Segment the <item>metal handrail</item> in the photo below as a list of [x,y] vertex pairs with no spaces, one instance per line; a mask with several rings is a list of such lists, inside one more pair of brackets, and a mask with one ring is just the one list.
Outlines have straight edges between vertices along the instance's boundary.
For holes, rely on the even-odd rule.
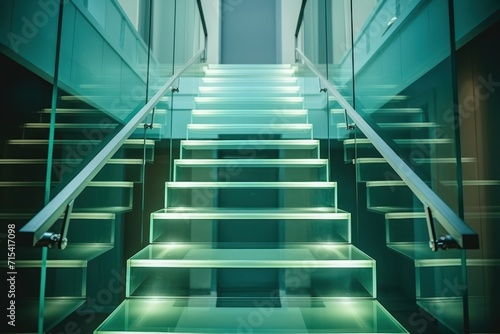
[[20,230],[21,236],[28,239],[34,247],[44,236],[44,235],[65,212],[67,212],[72,203],[85,188],[94,177],[106,164],[155,107],[173,84],[182,74],[188,68],[202,56],[205,50],[201,49],[186,63],[173,74],[173,75],[152,98],[148,103],[137,112],[128,123],[123,126],[109,141],[71,181],[37,214],[23,227]]
[[305,55],[301,50],[296,49],[296,54],[299,55],[303,62],[322,82],[324,86],[335,97],[337,101],[345,110],[351,119],[363,133],[405,183],[423,204],[425,206],[431,209],[434,216],[442,226],[450,235],[460,248],[467,249],[475,249],[479,248],[479,238],[477,233],[470,227],[438,196],[382,138],[345,99],[338,91],[329,80],[324,77],[323,75]]

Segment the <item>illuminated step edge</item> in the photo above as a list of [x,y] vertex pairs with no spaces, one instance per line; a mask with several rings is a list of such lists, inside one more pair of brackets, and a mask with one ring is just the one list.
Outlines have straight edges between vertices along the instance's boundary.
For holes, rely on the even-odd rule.
[[[399,145],[406,146],[418,145],[422,145],[453,144],[453,140],[444,138],[445,139],[430,139],[423,138],[419,139],[394,139],[394,142]],[[357,139],[347,139],[343,141],[344,146],[364,145],[363,146],[369,145],[370,147],[372,144],[368,138],[359,138]]]
[[[24,159],[20,158],[18,159],[0,159],[0,165],[47,165],[47,159]],[[135,165],[141,165],[144,161],[141,159],[110,159],[106,164],[114,164]],[[73,159],[69,158],[67,159],[55,159],[51,160],[53,163],[58,164],[66,162],[70,162],[73,166],[79,163],[84,159]]]
[[[74,102],[89,101],[111,102],[116,101],[117,97],[116,95],[106,95],[101,95],[68,95],[60,96],[61,101],[70,101]],[[169,97],[167,96],[163,96],[160,101],[163,102],[167,102],[169,101]]]
[[242,219],[246,220],[263,219],[273,220],[278,219],[303,220],[303,219],[316,220],[351,220],[351,213],[342,210],[330,207],[314,208],[302,209],[296,208],[292,209],[288,208],[274,209],[244,210],[218,209],[219,208],[193,210],[177,208],[169,208],[160,210],[151,214],[151,219],[180,219],[184,220],[191,219]]
[[208,64],[205,68],[214,69],[267,69],[288,69],[292,68],[292,64]]
[[[392,130],[407,129],[409,128],[414,130],[427,129],[431,129],[440,127],[438,124],[430,122],[399,122],[395,123],[377,123],[377,125],[381,128],[385,130]],[[346,123],[337,123],[337,128],[340,128],[345,129],[346,127]]]
[[256,109],[258,110],[250,109],[233,109],[229,110],[223,109],[196,109],[192,110],[192,117],[227,117],[231,116],[246,117],[251,117],[274,116],[287,117],[308,116],[308,110],[302,109]]
[[150,298],[125,300],[102,325],[95,330],[94,334],[140,333],[154,332],[156,333],[169,332],[197,334],[214,333],[254,333],[295,334],[315,333],[322,334],[330,333],[408,333],[380,303],[374,300],[319,300],[312,298],[297,299],[297,301],[283,299],[283,307],[269,307],[269,300],[255,300],[255,304],[262,307],[216,307],[216,300],[210,299],[167,299],[157,300]]
[[328,159],[186,159],[182,160],[174,160],[174,167],[225,167],[229,166],[238,167],[289,167],[293,168],[310,167],[321,167],[323,168],[328,166]]
[[253,248],[249,249],[229,248],[213,248],[213,243],[166,243],[167,244],[150,244],[128,260],[127,266],[137,268],[143,267],[198,268],[368,268],[375,269],[375,261],[370,257],[352,245],[346,244],[327,244],[287,243],[285,248]]
[[[87,187],[93,187],[97,188],[101,187],[118,188],[133,188],[134,183],[125,181],[92,181],[87,184],[86,188]],[[27,182],[19,181],[0,181],[0,187],[43,187],[47,184],[42,181],[25,181]],[[57,186],[57,183],[52,184]]]
[[[424,111],[420,108],[389,108],[371,109],[365,108],[367,109],[363,109],[364,112],[371,115],[386,114],[391,114],[389,115],[398,114],[396,115],[403,114],[401,115],[410,114],[420,114]],[[331,114],[335,115],[336,114],[340,114],[344,115],[345,111],[344,109],[331,109]]]
[[[232,102],[271,102],[284,103],[288,102],[295,103],[300,103],[304,102],[304,97],[256,97],[252,96],[246,97],[247,96],[239,97],[208,97],[198,96],[194,98],[196,103],[209,103]],[[33,124],[38,124],[37,122]]]
[[[48,252],[48,257],[45,265],[49,268],[83,268],[87,267],[87,263],[93,259],[105,253],[113,248],[113,244],[80,244],[76,245],[70,243],[65,250],[59,250],[55,249]],[[42,263],[40,249],[30,249],[22,248],[17,250],[15,263],[17,268],[34,268],[41,267]],[[0,261],[0,266],[5,267],[7,266],[7,261]]]
[[294,68],[280,68],[276,69],[260,68],[220,68],[214,69],[210,68],[206,68],[204,71],[207,77],[225,77],[229,76],[236,77],[240,76],[247,77],[245,76],[256,77],[262,77],[285,76],[293,76],[296,72]]
[[[73,219],[78,219],[85,220],[83,219],[100,220],[114,220],[116,217],[116,215],[112,213],[101,213],[97,212],[91,213],[76,212],[72,212],[70,217]],[[36,213],[0,213],[0,219],[30,219],[35,216]],[[60,218],[64,218],[64,214],[62,214]]]
[[[106,113],[97,109],[75,108],[56,108],[56,114],[61,115],[61,114],[66,115],[84,116],[89,114],[92,115],[98,115],[105,116]],[[131,113],[130,109],[113,109],[113,115],[120,114],[127,115]],[[162,114],[166,114],[168,111],[165,109],[159,108],[155,108],[155,115]],[[45,114],[50,114],[53,110],[49,108],[45,108],[40,111],[40,113]]]
[[[45,139],[11,139],[6,142],[10,145],[34,145],[32,146],[41,145],[48,145],[49,140]],[[57,145],[67,145],[78,144],[83,143],[96,144],[101,142],[101,140],[93,140],[95,139],[88,139],[82,140],[74,139],[76,140],[66,139],[56,139],[51,142]],[[142,148],[144,145],[144,139],[128,139],[124,142],[123,146],[130,147],[135,147]],[[146,146],[154,146],[156,141],[147,139],[145,143]]]
[[241,188],[254,189],[325,189],[334,188],[337,186],[337,182],[325,182],[321,181],[317,182],[278,182],[280,181],[272,182],[194,182],[184,181],[182,182],[166,182],[166,188],[177,189],[203,188],[208,189],[212,188],[219,189]]
[[[361,96],[356,97],[361,100],[378,101],[385,101],[389,102],[390,101],[404,101],[408,99],[408,96],[404,95],[386,95],[388,96],[382,95],[373,95],[369,94],[371,95],[367,95],[360,97]],[[337,101],[336,97],[330,95],[329,100],[330,101]]]
[[264,86],[281,87],[291,85],[297,85],[299,79],[295,77],[247,77],[243,78],[237,77],[205,77],[201,79],[204,86],[208,85],[211,87],[231,87],[235,86],[248,87]]
[[300,90],[300,86],[277,86],[269,86],[247,87],[230,86],[224,87],[202,86],[199,89],[200,94],[205,95],[215,95],[215,94],[224,96],[225,95],[236,94],[245,96],[246,95],[261,94],[266,95],[273,95],[278,96],[281,94],[298,94]]

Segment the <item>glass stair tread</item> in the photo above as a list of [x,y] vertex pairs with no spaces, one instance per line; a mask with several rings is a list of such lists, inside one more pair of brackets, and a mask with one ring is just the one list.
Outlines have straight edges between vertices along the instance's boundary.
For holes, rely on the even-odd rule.
[[[391,243],[387,245],[389,248],[397,252],[414,261],[417,268],[430,267],[461,266],[462,263],[460,250],[451,249],[444,251],[432,252],[429,246],[428,242],[419,242],[415,243],[411,242],[398,242],[396,243]],[[467,266],[477,266],[482,267],[493,266],[500,267],[500,259],[472,258],[472,252],[467,259]]]
[[[367,108],[363,109],[363,111],[368,114],[420,114],[424,111],[420,108],[386,108],[372,109]],[[344,114],[344,109],[332,109],[331,112],[333,114]]]
[[223,117],[237,115],[243,117],[248,116],[246,117],[264,116],[268,115],[273,116],[306,116],[308,113],[308,111],[304,109],[256,109],[233,109],[229,110],[225,109],[192,109],[192,116],[206,116]]
[[[411,146],[412,145],[426,145],[447,144],[453,144],[453,140],[444,138],[440,139],[425,138],[417,139],[394,139],[394,142],[399,145]],[[357,139],[347,139],[343,141],[344,146],[365,145],[373,145],[368,138],[359,138]]]
[[[34,146],[41,145],[48,145],[49,140],[45,139],[11,139],[6,142],[10,145],[30,145]],[[75,140],[69,139],[56,139],[51,142],[56,145],[64,145],[79,144],[83,142],[90,143],[97,143],[101,142],[100,140],[84,139],[86,140],[73,139]],[[128,139],[124,142],[123,146],[128,147],[135,147],[142,148],[144,145],[144,139]],[[148,146],[155,146],[155,140],[147,139],[145,144]]]
[[269,85],[274,87],[278,87],[290,85],[295,85],[298,83],[298,79],[295,77],[252,77],[241,78],[237,77],[203,77],[202,80],[203,85],[206,85],[218,87],[238,86],[247,87],[252,87],[264,85]]
[[[369,95],[357,96],[357,99],[361,100],[374,101],[380,101],[384,102],[395,101],[404,101],[408,99],[408,96],[404,95],[373,95]],[[334,96],[330,96],[329,99],[330,102],[335,102],[338,100]]]
[[222,167],[226,166],[251,167],[319,167],[324,167],[328,165],[328,159],[184,159],[182,160],[174,160],[174,165],[178,167]]
[[94,333],[99,334],[138,333],[187,333],[191,334],[222,333],[235,333],[278,334],[283,333],[290,334],[325,333],[407,333],[404,329],[383,307],[380,303],[374,300],[338,301],[319,301],[304,299],[300,301],[287,303],[284,299],[281,307],[269,306],[269,300],[256,300],[254,305],[262,305],[261,308],[253,307],[217,307],[216,302],[209,299],[168,299],[156,300],[149,298],[125,300],[117,309]]
[[271,95],[276,94],[277,97],[281,94],[298,94],[300,90],[300,86],[269,86],[247,87],[229,86],[225,87],[209,86],[202,86],[198,88],[201,95],[229,95],[233,94],[244,95],[252,95],[256,93],[266,95]]
[[294,189],[328,189],[336,187],[337,183],[336,182],[318,181],[300,181],[296,182],[292,181],[276,181],[248,182],[220,182],[216,181],[210,182],[199,181],[201,182],[189,181],[176,181],[172,182],[166,182],[166,187],[169,188],[241,188],[247,188],[252,189],[256,188],[271,189],[285,189],[289,188]]
[[[449,158],[413,158],[412,160],[420,164],[456,164],[457,160],[456,158],[451,157]],[[383,158],[366,158],[362,157],[360,158],[354,159],[354,162],[360,164],[387,164],[387,160]],[[462,157],[461,160],[462,163],[476,163],[477,159],[473,157]]]
[[239,68],[248,69],[287,69],[292,68],[292,64],[209,64],[205,67],[212,69],[241,69]]
[[350,219],[351,213],[342,210],[330,207],[303,208],[253,209],[249,210],[224,208],[177,208],[165,208],[151,214],[151,219],[247,219],[251,220],[256,219],[295,219],[299,220],[306,219],[314,220],[331,219]]
[[[164,244],[151,244],[140,251],[128,260],[128,267],[135,267],[206,268],[290,268],[294,267],[307,268],[374,268],[375,261],[357,248],[348,244],[326,244],[288,243],[280,248],[270,244],[267,249],[265,244],[252,244],[255,248],[240,248],[242,243],[166,243]],[[225,248],[215,248],[221,246]]]
[[[47,267],[52,268],[77,268],[86,267],[88,262],[112,249],[114,244],[71,244],[71,240],[69,244],[65,250],[54,249],[48,250],[47,263]],[[39,268],[41,265],[41,254],[39,249],[32,249],[22,248],[17,250],[16,257],[16,268]]]
[[[103,127],[102,126],[101,124],[93,123],[56,123],[55,126],[56,129],[74,129],[78,130],[85,129],[91,129]],[[47,129],[51,127],[51,123],[25,123],[23,128],[30,129]],[[106,124],[106,128],[109,129],[115,128],[118,125],[114,124]]]
[[[278,97],[280,96],[274,97],[261,97],[251,96],[229,97],[211,97],[197,96],[195,98],[195,102],[223,102],[230,101],[228,102],[237,101],[244,101],[242,102],[251,101],[257,101],[261,102],[262,101],[267,102],[265,101],[276,102],[303,102],[305,97]],[[27,123],[30,124],[40,124],[38,123]]]
[[391,249],[408,258],[414,260],[416,267],[423,267],[446,266],[452,265],[459,266],[461,262],[461,255],[459,250],[452,250],[433,252],[430,248],[428,242],[420,242],[416,243],[410,242],[402,242],[400,243],[392,243],[387,245],[389,249]]
[[[425,129],[432,129],[440,127],[441,126],[437,124],[432,122],[392,122],[390,123],[377,123],[377,124],[381,129],[388,130],[412,129],[416,130]],[[336,127],[345,129],[346,127],[346,123],[338,123]]]
[[[25,158],[18,158],[14,159],[0,159],[0,165],[47,165],[47,159],[39,158],[32,158],[34,159],[29,158],[23,159]],[[114,164],[135,165],[141,165],[144,161],[141,159],[129,159],[123,158],[125,159],[110,159],[106,164]],[[81,162],[84,159],[75,159],[69,158],[67,159],[55,159],[51,160],[53,163],[58,164],[66,162],[71,162],[73,165]]]
[[190,150],[199,149],[241,149],[246,147],[244,146],[251,146],[251,148],[260,150],[261,149],[314,149],[319,147],[319,140],[267,140],[263,139],[263,140],[256,139],[254,140],[185,140],[181,141],[181,146],[186,149]]
[[287,131],[285,130],[295,131],[299,130],[304,131],[308,131],[312,130],[312,124],[304,124],[298,123],[296,124],[188,124],[188,130],[206,131],[223,130],[235,130],[238,134],[242,130],[261,130],[263,129]]
[[[87,184],[87,187],[111,187],[132,188],[133,186],[133,182],[121,181],[92,181]],[[0,187],[44,187],[46,182],[41,181],[0,181]],[[52,184],[57,186],[57,183]]]
[[292,76],[296,73],[294,68],[257,68],[207,68],[204,70],[206,77],[214,77],[212,76],[221,77],[225,77],[229,76],[236,77],[262,77],[285,76]]

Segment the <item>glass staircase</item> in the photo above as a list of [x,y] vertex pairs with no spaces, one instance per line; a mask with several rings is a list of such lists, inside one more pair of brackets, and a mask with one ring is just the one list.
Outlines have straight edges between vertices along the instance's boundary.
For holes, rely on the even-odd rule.
[[[415,269],[415,288],[417,305],[427,313],[425,317],[436,319],[453,333],[461,333],[464,325],[463,318],[464,301],[463,296],[467,289],[463,274],[465,251],[457,249],[449,249],[445,251],[432,252],[429,247],[429,233],[426,214],[422,203],[360,131],[355,131],[349,135],[345,130],[345,122],[337,124],[339,138],[344,138],[344,162],[355,164],[358,185],[366,195],[366,207],[368,211],[384,215],[387,247],[413,262]],[[378,129],[378,133],[392,141],[395,150],[420,176],[437,193],[455,208],[458,189],[457,183],[455,139],[444,135],[446,129],[431,119],[430,112],[424,108],[412,106],[402,94],[397,96],[382,98],[383,103],[372,103],[376,108],[360,108],[364,118]],[[483,292],[471,286],[469,290],[469,319],[471,332],[487,332],[491,329],[484,327],[486,310],[492,302],[483,296]],[[467,253],[467,270],[475,275],[498,268],[498,260],[482,259],[479,252],[472,250]],[[488,193],[495,193],[499,182],[485,181],[471,181],[463,180],[464,196],[469,196],[477,192],[481,193],[480,188],[490,187]],[[384,94],[385,86],[378,91],[376,87],[366,91],[360,90],[360,96],[356,100],[370,104],[370,97],[375,101]],[[464,175],[472,175],[478,161],[472,157],[461,157],[461,165]],[[334,98],[330,100],[332,119],[340,121],[344,116],[344,109],[339,109]],[[484,208],[475,213],[467,213],[464,220],[473,222]],[[437,235],[443,235],[448,233],[436,222]],[[495,205],[491,203],[491,212],[495,212]]]
[[127,263],[126,299],[94,333],[219,333],[226,332],[265,333],[407,333],[404,329],[377,300],[376,265],[374,260],[351,243],[351,215],[337,206],[337,183],[331,180],[328,157],[322,157],[319,140],[313,139],[313,132],[295,74],[295,66],[285,65],[208,65],[186,131],[185,140],[181,140],[179,158],[172,162],[171,180],[165,184],[165,207],[150,216],[150,244],[130,258]]
[[[6,293],[14,288],[11,300],[15,300],[15,326],[9,326],[8,333],[38,333],[38,311],[43,310],[43,333],[48,331],[84,304],[88,298],[89,284],[93,276],[89,271],[92,261],[107,256],[114,247],[121,214],[132,210],[134,184],[141,181],[141,172],[144,150],[148,162],[153,160],[155,141],[148,139],[145,144],[143,139],[129,139],[94,178],[76,201],[70,216],[71,221],[67,236],[70,242],[64,250],[52,249],[48,251],[20,242],[19,229],[27,222],[44,206],[45,196],[52,198],[56,195],[60,186],[70,180],[74,172],[78,170],[85,159],[94,154],[106,137],[119,123],[108,115],[72,96],[64,95],[58,101],[53,139],[49,134],[50,129],[51,109],[43,109],[31,114],[18,131],[18,137],[5,141],[4,154],[0,161],[1,176],[0,185],[0,218],[9,238],[14,241],[11,258],[1,258],[1,267],[13,276],[15,284],[9,286],[3,279],[1,287]],[[47,232],[61,233],[63,217]],[[47,166],[51,166],[50,175],[49,196],[46,189]],[[40,282],[42,282],[44,298],[40,309],[39,301],[41,290]],[[50,149],[51,153],[50,165],[48,158]],[[41,268],[46,268],[45,274]]]

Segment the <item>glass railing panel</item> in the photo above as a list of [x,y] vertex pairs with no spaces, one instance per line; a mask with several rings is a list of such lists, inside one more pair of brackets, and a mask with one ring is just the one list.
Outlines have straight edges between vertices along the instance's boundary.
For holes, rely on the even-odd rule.
[[[325,40],[328,51],[328,79],[337,89],[350,105],[354,107],[354,95],[353,67],[352,40],[352,28],[351,3],[346,1],[330,0],[326,2],[326,10],[327,32]],[[332,100],[332,109],[343,108]]]
[[325,41],[327,37],[327,32],[326,9],[328,0],[313,0],[307,2],[304,12],[303,21],[301,29],[301,43],[305,54],[326,77],[327,75],[327,65],[328,47]]
[[[374,3],[370,10],[363,1],[353,1],[353,28],[355,108],[362,116],[408,165],[423,180],[449,205],[458,212],[461,191],[457,186],[458,169],[456,148],[457,142],[453,118],[454,92],[454,73],[447,1],[415,2],[383,1]],[[361,215],[360,225],[373,212],[386,215],[386,237],[388,249],[396,252],[386,256],[400,262],[400,256],[410,258],[403,265],[407,267],[415,264],[415,286],[417,305],[437,319],[438,326],[456,331],[463,331],[464,319],[468,319],[464,301],[465,289],[456,288],[453,295],[444,292],[450,282],[461,287],[465,286],[467,280],[464,274],[465,259],[462,252],[433,252],[428,245],[429,237],[423,205],[394,171],[360,134],[361,138],[345,144],[349,147],[348,160],[354,155],[359,183],[358,189],[369,212]],[[397,298],[383,290],[380,297],[388,302],[396,300],[411,304],[412,297],[401,293]],[[395,290],[407,291],[413,287],[386,279],[386,283],[393,285]],[[385,272],[400,272],[401,268],[395,268],[391,263],[379,263]],[[440,226],[440,221],[434,220],[437,236],[449,234]],[[366,250],[375,248],[365,239]],[[365,231],[370,227],[365,224],[359,229]],[[439,307],[450,304],[454,307]],[[379,221],[383,215],[376,215]],[[469,163],[465,156],[464,164]]]
[[500,175],[498,171],[499,160],[494,147],[498,117],[496,111],[499,105],[498,87],[490,85],[498,80],[499,74],[498,63],[492,60],[500,54],[494,46],[499,32],[498,13],[500,3],[493,1],[487,1],[476,7],[472,1],[454,1],[458,93],[458,104],[462,155],[471,159],[469,164],[462,163],[465,219],[478,231],[481,249],[468,252],[469,306],[471,322],[471,332],[493,332],[500,327],[499,319],[495,315],[500,306],[498,302],[500,297],[494,283],[500,278],[499,262],[500,256],[500,248],[494,236],[498,234],[499,218],[498,195]]

